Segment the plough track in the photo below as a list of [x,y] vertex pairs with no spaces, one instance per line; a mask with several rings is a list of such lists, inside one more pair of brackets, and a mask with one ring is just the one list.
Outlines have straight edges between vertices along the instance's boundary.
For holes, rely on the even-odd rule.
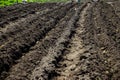
[[[119,21],[120,21],[118,7],[115,6],[116,2],[114,3],[108,3],[100,2],[96,3],[92,2],[90,3],[81,4],[73,3],[50,3],[42,4],[34,3],[24,4],[20,4],[0,9],[1,16],[0,19],[0,80],[119,80],[120,78],[120,39],[120,25]],[[21,9],[25,7],[25,10]],[[17,8],[20,7],[20,9]]]
[[82,9],[80,14],[80,18],[78,22],[78,28],[75,29],[75,33],[73,37],[71,39],[68,46],[69,48],[64,49],[68,52],[66,52],[64,53],[62,59],[59,63],[59,66],[56,67],[59,67],[55,70],[56,72],[54,73],[56,73],[60,76],[56,76],[53,80],[69,80],[67,79],[72,80],[82,80],[82,76],[80,77],[76,76],[79,72],[80,71],[79,68],[80,68],[78,64],[79,62],[81,53],[84,53],[86,50],[83,45],[82,42],[83,42],[79,36],[84,30],[84,25],[83,23],[85,19],[84,16],[87,14],[85,14],[88,7],[90,7],[90,4],[86,5],[88,6],[84,6],[86,7]]
[[[18,21],[14,22],[12,22],[5,26],[7,27],[3,28],[2,28],[0,32],[1,32],[0,37],[1,42],[0,45],[5,44],[3,43],[8,41],[6,40],[11,40],[8,38],[15,38],[13,37],[22,33],[22,32],[32,27],[30,25],[34,24],[38,19],[38,18],[42,17],[45,18],[42,16],[45,16],[51,12],[52,11],[54,11],[61,8],[62,7],[64,7],[64,5],[60,6],[54,7],[50,9],[49,8],[47,9],[46,7],[46,10],[43,10],[39,12],[39,11],[35,13],[37,14],[29,15],[25,18],[19,19]],[[47,21],[46,19],[45,21]]]
[[[44,39],[38,42],[37,43],[34,47],[31,47],[33,48],[29,51],[30,52],[26,54],[20,61],[17,65],[16,64],[14,69],[14,66],[11,74],[10,72],[10,75],[12,74],[16,76],[13,77],[12,75],[12,79],[11,76],[8,77],[7,79],[9,80],[11,79],[11,80],[16,79],[16,77],[19,77],[18,78],[24,76],[28,74],[28,71],[30,75],[30,70],[32,74],[32,70],[37,66],[35,65],[38,65],[41,60],[42,57],[48,54],[46,51],[49,49],[47,48],[54,46],[54,43],[58,42],[57,41],[56,39],[60,37],[60,33],[61,35],[64,29],[65,29],[65,25],[64,25],[70,18],[73,14],[74,13],[70,11],[71,13],[69,16],[69,12],[68,15],[67,15],[62,19],[61,20],[56,26],[56,27],[49,32]],[[29,74],[28,77],[24,78],[23,79],[23,80],[27,78],[29,79],[27,80],[31,79],[30,78]],[[25,73],[27,74],[21,74],[24,72]],[[28,64],[23,64],[25,62]],[[20,73],[17,75],[16,74],[16,73]],[[17,72],[16,70],[17,67]],[[23,72],[22,71],[20,70],[23,70]],[[73,12],[73,9],[72,10]],[[42,50],[44,51],[41,51]],[[34,55],[35,54],[37,55]]]
[[[43,20],[42,18],[37,19],[36,23],[35,21],[33,25],[31,25],[31,28],[23,32],[23,34],[16,36],[15,37],[13,40],[11,40],[2,46],[0,48],[0,54],[3,54],[0,56],[1,64],[1,70],[0,70],[1,72],[5,70],[6,70],[10,69],[8,68],[11,67],[12,64],[16,62],[13,61],[20,58],[18,57],[20,57],[24,54],[23,53],[28,51],[30,47],[34,45],[38,40],[44,38],[44,37],[47,33],[49,31],[53,28],[54,28],[54,27],[62,17],[65,17],[63,16],[67,13],[61,12],[60,14],[59,10],[54,10],[56,11],[52,11],[56,13],[52,13],[46,16],[43,16]],[[68,4],[68,7],[64,8],[62,6],[61,10],[69,10],[73,5]],[[47,19],[52,19],[49,21],[45,23],[47,24],[44,24],[44,20],[46,20]],[[52,14],[58,14],[59,12],[59,16],[55,16]],[[7,47],[8,47],[11,46],[13,47],[9,48],[9,51]],[[32,32],[34,34],[29,34]],[[42,27],[43,26],[45,27]],[[6,55],[7,54],[9,55]]]
[[47,6],[49,6],[48,9],[51,8],[53,8],[53,6],[57,6],[55,3],[51,4],[40,4],[42,5],[36,3],[32,4],[24,5],[19,8],[15,8],[14,10],[8,10],[10,9],[6,10],[10,12],[7,12],[7,13],[2,10],[3,11],[0,11],[1,12],[0,23],[0,29],[2,27],[3,29],[5,25],[3,24],[6,24],[12,21],[12,22],[20,18],[26,17],[27,15],[31,14],[35,14],[35,12],[44,10],[44,8],[45,10]]
[[[33,78],[30,80],[37,80],[35,79],[42,80],[49,79],[51,80],[53,76],[56,76],[52,73],[55,71],[53,71],[55,67],[56,64],[53,64],[57,62],[56,60],[62,55],[62,52],[64,52],[65,48],[68,44],[68,42],[71,38],[71,37],[73,34],[75,27],[75,25],[77,21],[79,18],[80,17],[78,17],[81,10],[80,10],[81,8],[81,7],[77,9],[75,14],[72,18],[71,16],[70,22],[69,20],[67,24],[70,24],[64,29],[63,34],[61,34],[60,40],[58,37],[57,41],[58,40],[52,48],[51,46],[48,50],[48,55],[47,55],[44,57],[42,59],[39,65],[37,65],[39,66],[35,68],[31,77]],[[46,64],[43,64],[44,63],[46,62]],[[43,65],[41,65],[42,63]],[[52,74],[54,75],[51,75]]]

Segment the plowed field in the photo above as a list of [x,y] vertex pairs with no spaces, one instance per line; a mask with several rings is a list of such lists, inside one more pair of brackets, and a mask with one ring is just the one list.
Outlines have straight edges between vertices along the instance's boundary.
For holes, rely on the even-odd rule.
[[107,3],[101,2],[96,3],[92,2],[90,3],[79,4],[75,3],[43,3],[45,4],[34,3],[20,4],[7,7],[3,8],[0,8],[0,80],[120,80],[120,11],[119,13],[120,7],[118,2]]

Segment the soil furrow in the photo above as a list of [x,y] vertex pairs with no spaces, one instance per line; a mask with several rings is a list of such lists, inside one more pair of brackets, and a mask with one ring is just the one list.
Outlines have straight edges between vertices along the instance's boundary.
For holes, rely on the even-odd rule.
[[90,4],[87,4],[87,6],[81,10],[80,17],[79,21],[77,22],[81,25],[78,25],[78,28],[75,29],[75,33],[73,37],[72,37],[68,46],[68,48],[66,48],[67,53],[66,51],[62,57],[62,60],[59,62],[57,67],[55,71],[56,71],[55,73],[59,74],[52,79],[55,80],[82,80],[82,76],[77,76],[79,73],[81,67],[79,67],[79,65],[80,55],[86,51],[86,49],[82,43],[83,42],[81,38],[81,37],[78,36],[81,35],[82,32],[84,32],[84,28],[82,27],[84,27],[83,23],[85,19],[85,17],[83,17],[87,14],[85,14],[88,7],[89,9]]
[[[74,11],[73,10],[71,11],[66,12],[68,13],[67,17],[66,15],[65,18],[62,19],[56,27],[56,28],[51,30],[46,36],[44,39],[39,42],[37,42],[37,44],[28,52],[30,53],[28,53],[23,57],[21,59],[17,65],[13,66],[12,70],[11,68],[10,76],[5,79],[6,80],[14,80],[18,79],[25,80],[30,80],[30,74],[32,71],[36,66],[37,65],[38,65],[41,59],[41,57],[47,55],[45,54],[49,54],[46,52],[50,46],[51,48],[60,36],[60,34],[62,34],[64,29],[65,29],[66,26],[63,24],[68,24],[66,23],[73,14]],[[25,62],[26,62],[26,64],[22,64]],[[24,72],[26,74],[21,74]],[[19,74],[16,74],[17,73]]]
[[[110,35],[110,33],[106,27],[107,26],[108,26],[103,19],[100,18],[104,18],[99,15],[104,13],[98,13],[101,11],[97,8],[99,7],[94,6],[94,4],[92,4],[92,8],[91,8],[86,12],[87,14],[85,18],[86,18],[84,22],[84,29],[85,31],[80,35],[79,35],[83,41],[84,48],[87,48],[87,51],[86,51],[79,56],[80,60],[78,65],[79,67],[79,74],[76,74],[79,76],[78,80],[80,79],[81,80],[83,79],[88,80],[94,80],[99,79],[104,80],[114,80],[119,79],[119,76],[116,74],[119,74],[119,57],[115,57],[115,55],[119,55],[119,51],[118,50],[114,45],[115,42],[112,39],[108,34],[109,33]],[[95,5],[99,5],[102,3],[97,3],[99,4],[95,4]],[[113,65],[114,63],[114,67],[112,67]],[[114,56],[114,57],[112,56],[113,54]],[[101,7],[103,6],[102,4]],[[93,9],[95,8],[96,10]],[[104,15],[106,15],[105,13]],[[109,26],[110,28],[110,24]],[[112,29],[108,29],[110,30]],[[108,11],[109,13],[109,10]]]
[[[24,20],[22,22],[18,23],[15,24],[15,25],[12,25],[7,31],[5,30],[5,33],[1,34],[1,44],[3,44],[4,45],[4,41],[6,43],[6,42],[9,42],[7,40],[11,40],[11,39],[14,39],[16,37],[16,35],[21,35],[21,33],[23,33],[26,32],[26,30],[33,29],[33,27],[32,27],[35,23],[37,23],[37,25],[40,24],[36,22],[39,21],[39,20],[42,21],[43,23],[41,23],[43,26],[44,22],[48,22],[49,21],[49,15],[52,15],[52,16],[50,16],[51,17],[53,16],[52,14],[49,14],[49,12],[43,15],[38,14],[38,15],[34,15],[31,17],[30,16]],[[55,11],[53,11],[54,9],[52,10],[52,12],[59,11],[57,9],[60,9],[61,7],[55,9]],[[48,19],[46,15],[49,14],[48,16]],[[19,34],[16,34],[19,33]],[[27,19],[29,19],[27,20]],[[43,21],[45,21],[43,22]],[[21,25],[21,24],[23,24]],[[12,26],[14,26],[12,27]],[[23,31],[25,31],[23,32]],[[51,10],[50,10],[51,11]],[[39,18],[40,18],[40,19]],[[10,25],[9,25],[10,26]],[[4,30],[3,30],[4,31]]]
[[[99,10],[97,6],[95,8],[93,11],[96,12],[93,14],[97,16],[95,17],[94,15],[94,21],[92,22],[96,22],[94,24],[96,28],[93,29],[95,29],[94,33],[96,37],[95,40],[99,49],[103,49],[98,51],[98,52],[100,55],[100,56],[104,61],[104,67],[100,67],[102,68],[106,71],[104,75],[104,76],[101,77],[101,79],[109,79],[113,80],[115,79],[119,79],[120,76],[116,74],[119,74],[120,73],[119,69],[120,71],[119,67],[120,65],[117,63],[120,63],[119,56],[120,48],[119,44],[120,46],[119,42],[120,40],[118,34],[119,36],[120,32],[119,28],[120,26],[116,24],[120,24],[117,22],[119,18],[113,16],[115,15],[114,10],[112,13],[108,8],[104,7],[104,9],[101,4],[101,8],[103,8]],[[104,12],[100,10],[106,10],[109,14],[110,12],[109,17],[109,19],[107,15],[107,19],[103,17],[105,16],[103,15],[106,15],[106,13],[101,13]],[[114,23],[113,21],[114,19]],[[100,6],[99,7],[100,9]],[[105,27],[102,27],[103,26]]]
[[[70,22],[69,20],[67,24],[70,24],[66,26],[68,27],[66,27],[61,35],[61,37],[57,39],[55,44],[53,45],[55,46],[49,47],[48,52],[48,54],[44,57],[42,59],[38,65],[34,70],[32,73],[31,78],[31,80],[44,80],[49,79],[51,80],[52,77],[56,75],[53,73],[52,73],[55,67],[55,64],[53,63],[56,63],[56,59],[61,55],[62,55],[62,51],[63,52],[65,47],[67,46],[69,39],[70,39],[75,27],[74,26],[79,17],[78,16],[78,15],[80,11],[80,9],[77,9],[77,10],[74,16],[72,18],[71,16]],[[46,62],[46,64],[43,64],[44,63]],[[64,25],[66,25],[65,23]],[[42,63],[43,65],[41,65]]]
[[[5,27],[6,28],[1,29],[0,40],[0,45],[5,44],[7,42],[9,41],[7,40],[15,39],[13,38],[17,35],[21,35],[19,34],[23,33],[23,31],[27,30],[32,27],[30,26],[32,25],[37,21],[38,21],[39,18],[45,18],[42,16],[47,16],[45,15],[50,14],[51,10],[53,12],[54,11],[61,8],[62,7],[64,6],[58,6],[56,7],[55,7],[49,10],[49,7],[48,10],[42,11],[42,13],[40,12],[38,13],[37,11],[37,14],[27,16],[27,17],[17,21],[18,22],[13,23],[15,22],[13,22]],[[47,19],[43,21],[48,21],[48,19]]]
[[[29,51],[29,48],[33,45],[40,39],[46,35],[46,32],[50,31],[53,27],[51,26],[56,26],[54,25],[58,23],[57,22],[67,13],[63,12],[59,12],[59,10],[56,10],[58,11],[54,11],[56,12],[46,16],[45,19],[48,17],[49,18],[53,16],[53,14],[59,13],[59,15],[53,17],[53,19],[50,19],[52,20],[48,22],[48,25],[47,23],[42,25],[40,25],[40,22],[39,21],[41,20],[37,21],[37,24],[34,25],[33,29],[27,31],[24,35],[20,35],[19,37],[14,38],[14,40],[8,43],[0,49],[0,54],[1,54],[0,58],[1,62],[1,67],[0,65],[1,72],[5,70],[6,71],[9,69],[16,59],[19,59],[22,55],[23,52],[25,52]],[[65,8],[61,8],[61,10],[65,11],[70,9],[72,6],[72,5],[67,4],[69,5]],[[9,46],[13,46],[12,47],[8,49]],[[39,26],[44,26],[46,27],[41,27]],[[32,31],[32,35],[31,33]],[[8,53],[10,54],[7,54]]]
[[[35,14],[37,11],[43,11],[45,9],[47,10],[47,8],[49,9],[54,8],[54,6],[57,6],[53,3],[53,4],[49,5],[48,4],[42,4],[40,5],[40,4],[37,4],[37,3],[33,5],[33,4],[28,6],[26,3],[27,6],[26,6],[25,7],[23,6],[24,7],[19,9],[19,8],[14,12],[15,11],[11,12],[11,14],[10,13],[8,13],[6,11],[7,15],[4,17],[3,18],[0,18],[0,19],[2,19],[2,20],[0,20],[0,26],[1,28],[5,28],[6,24],[9,24],[10,22],[14,22],[22,18],[27,17],[28,15],[30,15],[30,14]],[[47,6],[49,6],[48,8]],[[18,14],[18,12],[20,13]],[[58,5],[58,6],[60,6]],[[47,8],[46,8],[47,7]],[[24,8],[24,9],[23,9]],[[3,13],[4,14],[4,13]]]
[[[31,4],[27,5],[27,4],[24,6],[19,8],[14,11],[8,13],[7,12],[1,14],[3,14],[7,13],[4,17],[3,15],[0,19],[1,19],[0,22],[0,27],[4,28],[5,24],[9,23],[10,21],[14,21],[20,18],[25,17],[30,14],[35,14],[36,11],[41,11],[45,9],[47,7],[45,6],[49,6],[46,4],[40,4],[42,5],[35,3],[37,4]],[[51,5],[53,4],[49,5],[51,7],[48,8],[51,8],[53,6],[55,6],[55,4]],[[18,13],[19,11],[19,15]],[[24,9],[23,10],[23,8],[24,8]]]
[[[101,8],[99,12],[100,12],[101,15],[99,15],[103,17],[102,18],[106,24],[106,26],[107,30],[108,30],[106,34],[109,36],[111,37],[109,38],[112,38],[115,43],[115,44],[118,48],[119,50],[120,48],[120,35],[119,37],[120,33],[120,22],[119,24],[120,19],[116,14],[114,8],[109,5],[104,3],[105,4],[100,5],[102,6],[98,8]],[[106,15],[104,14],[108,14],[109,12],[109,15]],[[103,8],[102,5],[105,5]],[[103,22],[102,20],[101,22]],[[104,13],[103,14],[103,12],[104,12]]]

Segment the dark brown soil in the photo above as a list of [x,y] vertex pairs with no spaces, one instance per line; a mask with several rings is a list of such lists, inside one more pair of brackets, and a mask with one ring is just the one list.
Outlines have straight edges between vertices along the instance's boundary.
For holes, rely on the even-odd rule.
[[119,7],[117,2],[108,3],[100,2],[96,3],[86,3],[82,4],[72,3],[48,3],[40,4],[36,3],[20,4],[7,7],[0,9],[0,80],[119,80],[120,78],[120,22],[119,11],[120,7]]

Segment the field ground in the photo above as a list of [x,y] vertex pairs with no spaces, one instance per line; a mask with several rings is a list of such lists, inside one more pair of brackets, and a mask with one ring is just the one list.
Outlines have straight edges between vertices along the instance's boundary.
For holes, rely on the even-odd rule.
[[45,4],[33,3],[21,4],[10,6],[4,8],[0,8],[0,80],[120,80],[120,9],[119,2],[106,3],[102,2],[96,3],[92,2],[90,3],[79,4],[75,3],[43,3]]

